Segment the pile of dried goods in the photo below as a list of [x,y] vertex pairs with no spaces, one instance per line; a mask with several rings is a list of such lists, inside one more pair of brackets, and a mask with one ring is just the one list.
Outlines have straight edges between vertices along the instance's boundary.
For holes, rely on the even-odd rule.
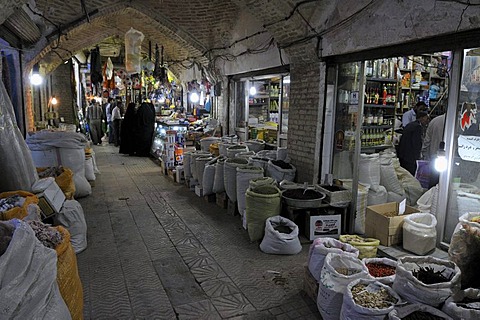
[[395,274],[396,270],[397,269],[393,266],[387,265],[383,263],[367,263],[366,265],[368,269],[370,274],[374,277],[385,277],[390,276]]
[[9,210],[15,207],[22,207],[25,201],[25,198],[18,195],[14,195],[9,197],[0,199],[0,212],[4,212]]
[[323,197],[323,194],[311,189],[292,189],[284,191],[283,196],[289,198],[293,199],[308,200],[319,199]]
[[281,160],[271,160],[271,163],[276,166],[280,167],[282,169],[292,169],[292,166],[288,163],[285,162]]
[[357,269],[342,268],[338,267],[340,268],[335,268],[335,271],[340,274],[348,276],[356,274],[362,271]]
[[49,248],[54,249],[61,243],[63,239],[61,233],[56,229],[50,226],[39,221],[27,221],[30,226],[34,231],[37,238],[44,246]]
[[356,304],[366,308],[375,309],[385,309],[390,307],[394,304],[397,303],[397,299],[391,295],[385,288],[381,288],[377,291],[371,292],[366,289],[368,285],[359,283],[359,284],[353,286],[351,290],[354,301]]
[[418,271],[417,269],[412,271],[413,276],[417,278],[417,279],[425,284],[429,285],[430,284],[434,284],[448,282],[453,278],[453,274],[452,274],[448,277],[447,277],[442,273],[446,270],[445,269],[441,271],[435,271],[434,268],[430,267],[426,266],[428,267],[419,267]]
[[63,166],[58,166],[56,167],[49,167],[46,169],[38,173],[39,178],[53,177],[57,177],[61,175],[64,171],[64,170]]

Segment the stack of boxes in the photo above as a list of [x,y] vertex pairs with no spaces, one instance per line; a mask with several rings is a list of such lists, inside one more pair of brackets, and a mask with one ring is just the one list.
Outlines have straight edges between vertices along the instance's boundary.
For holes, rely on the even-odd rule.
[[[167,139],[165,145],[164,153],[162,159],[165,165],[165,168],[169,170],[169,169],[173,169],[175,165],[175,158],[176,136],[176,131],[171,130],[167,130],[169,131],[166,131],[166,137]],[[182,159],[183,157],[183,152],[182,154]]]

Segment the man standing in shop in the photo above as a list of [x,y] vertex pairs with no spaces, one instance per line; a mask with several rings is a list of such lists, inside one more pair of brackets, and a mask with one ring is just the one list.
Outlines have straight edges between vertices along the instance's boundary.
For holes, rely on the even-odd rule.
[[424,111],[428,109],[428,106],[422,101],[418,102],[417,102],[415,106],[411,109],[403,114],[402,119],[402,124],[404,128],[410,123],[416,120],[417,118],[417,112],[421,110],[423,110]]
[[403,133],[400,139],[398,150],[398,157],[400,161],[400,165],[407,170],[414,176],[417,168],[416,161],[421,158],[423,128],[427,125],[429,117],[427,112],[423,110],[417,110],[416,116],[416,120],[410,123],[404,128]]

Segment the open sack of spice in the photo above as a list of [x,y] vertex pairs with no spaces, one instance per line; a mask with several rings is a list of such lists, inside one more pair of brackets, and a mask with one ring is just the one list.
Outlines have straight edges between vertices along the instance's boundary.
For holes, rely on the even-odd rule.
[[448,297],[460,290],[461,272],[457,265],[453,262],[429,256],[423,257],[407,256],[399,259],[396,271],[396,276],[392,288],[405,300],[409,302],[416,303],[425,304],[437,307],[446,301]]
[[358,258],[359,250],[351,245],[340,241],[333,238],[326,237],[324,238],[318,238],[314,240],[310,247],[309,251],[308,262],[308,266],[309,270],[318,282],[320,280],[320,276],[324,263],[324,261],[328,253],[334,253],[350,255],[356,258]]
[[456,263],[462,272],[462,277],[461,282],[464,289],[471,287],[476,288],[480,288],[480,278],[478,275],[478,267],[480,264],[480,212],[470,212],[461,216],[453,234],[448,252],[450,260]]
[[57,256],[55,251],[47,247],[38,240],[29,222],[14,219],[3,223],[10,226],[5,228],[10,236],[7,249],[0,257],[0,299],[1,303],[0,314],[0,319],[71,319],[70,313],[59,291],[57,280]]
[[341,310],[340,319],[349,320],[371,320],[375,319],[382,320],[386,317],[401,300],[397,293],[395,293],[393,289],[386,285],[374,280],[364,279],[358,279],[351,282],[347,287]]
[[364,258],[362,261],[368,269],[371,278],[384,284],[389,285],[393,284],[395,277],[396,272],[397,262],[391,259],[387,258]]
[[[388,320],[451,320],[452,318],[443,312],[431,306],[423,304],[405,304],[396,306],[388,315]],[[461,318],[464,319],[475,319],[473,318]]]
[[340,317],[340,312],[343,302],[344,297],[348,284],[357,279],[368,279],[368,271],[365,265],[360,260],[353,256],[349,255],[334,253],[330,253],[326,256],[320,277],[318,294],[317,299],[317,306],[323,320],[338,320]]
[[480,319],[480,289],[469,288],[469,289],[462,290],[456,293],[447,299],[443,307],[442,306],[442,311],[450,316],[454,319]]
[[292,221],[279,215],[267,218],[265,225],[265,234],[259,248],[264,252],[270,254],[298,254],[302,249],[302,247],[298,237],[299,229],[297,225]]

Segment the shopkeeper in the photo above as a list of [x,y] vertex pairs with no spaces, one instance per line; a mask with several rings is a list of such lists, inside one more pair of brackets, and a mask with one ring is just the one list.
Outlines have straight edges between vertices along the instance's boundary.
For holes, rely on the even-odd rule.
[[417,118],[417,112],[421,110],[425,111],[428,110],[428,106],[422,101],[418,102],[417,102],[415,106],[410,110],[404,113],[402,117],[402,124],[404,128],[410,123],[416,120]]

